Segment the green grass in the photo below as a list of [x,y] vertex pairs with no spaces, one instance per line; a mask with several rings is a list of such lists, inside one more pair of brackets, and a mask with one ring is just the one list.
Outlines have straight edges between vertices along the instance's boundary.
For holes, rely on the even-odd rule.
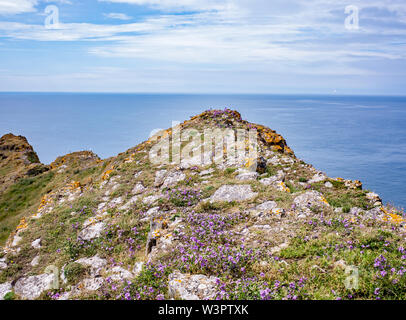
[[22,179],[13,185],[0,195],[0,245],[4,244],[10,234],[18,224],[25,211],[29,209],[34,205],[39,203],[42,196],[44,194],[48,191],[47,189],[54,177],[53,172],[49,172],[36,177]]

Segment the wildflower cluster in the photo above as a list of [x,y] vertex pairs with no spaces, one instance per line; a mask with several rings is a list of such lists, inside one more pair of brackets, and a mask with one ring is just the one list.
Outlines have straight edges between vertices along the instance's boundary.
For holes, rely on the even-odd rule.
[[148,262],[144,267],[140,275],[132,281],[124,280],[120,283],[116,283],[110,278],[106,279],[103,290],[104,294],[104,298],[119,300],[163,300],[167,291],[167,286],[168,276],[172,269],[167,265],[159,263],[160,264],[155,264]]
[[201,272],[209,274],[214,274],[225,273],[237,276],[244,274],[246,267],[252,264],[258,257],[260,253],[255,250],[246,248],[243,244],[238,244],[234,234],[227,228],[238,222],[243,221],[247,217],[239,213],[225,215],[196,213],[192,212],[187,218],[188,229],[184,233],[180,235],[180,244],[175,248],[174,253],[181,255],[175,260],[178,261],[178,267],[188,272],[196,273]]
[[173,204],[176,206],[180,207],[191,206],[196,204],[200,201],[202,194],[201,196],[201,192],[199,189],[183,188],[175,188],[177,189],[173,189],[167,190],[165,195],[167,199],[168,200]]
[[260,277],[245,277],[226,283],[218,280],[217,284],[219,289],[216,299],[247,300],[275,300],[273,299],[292,300],[304,299],[307,297],[304,289],[307,279],[303,277],[298,280],[284,283],[277,280],[271,283],[269,283],[263,279],[264,274],[261,274]]

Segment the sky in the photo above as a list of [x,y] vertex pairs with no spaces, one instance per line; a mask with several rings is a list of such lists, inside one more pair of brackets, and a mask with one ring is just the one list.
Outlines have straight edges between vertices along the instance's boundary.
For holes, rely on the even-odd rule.
[[325,94],[406,95],[406,1],[400,0],[222,0],[0,0],[0,91],[49,92],[237,93]]

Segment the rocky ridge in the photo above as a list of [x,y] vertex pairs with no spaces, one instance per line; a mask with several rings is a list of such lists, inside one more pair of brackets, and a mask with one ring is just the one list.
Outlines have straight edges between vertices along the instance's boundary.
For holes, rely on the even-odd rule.
[[[238,112],[226,109],[207,111],[180,124],[178,129],[195,129],[202,133],[205,128],[256,129],[259,143],[257,160],[247,156],[240,162],[202,163],[200,158],[193,157],[184,162],[153,165],[149,157],[151,148],[167,137],[173,137],[174,128],[163,131],[137,146],[115,157],[102,160],[91,152],[74,153],[57,159],[45,171],[31,177],[31,185],[41,181],[32,204],[25,203],[14,210],[21,219],[9,236],[0,255],[0,299],[290,299],[339,299],[405,298],[406,253],[404,249],[406,220],[400,210],[384,205],[377,194],[362,189],[362,182],[329,177],[295,156],[283,137],[271,129],[244,121]],[[0,208],[9,208],[9,193],[27,192],[16,176],[13,185],[5,186],[0,196]],[[360,268],[359,288],[346,285],[347,266]],[[6,157],[0,160],[0,168],[10,164],[8,141],[18,138],[6,136],[1,139]],[[18,148],[22,163],[29,166],[24,157],[33,147]]]

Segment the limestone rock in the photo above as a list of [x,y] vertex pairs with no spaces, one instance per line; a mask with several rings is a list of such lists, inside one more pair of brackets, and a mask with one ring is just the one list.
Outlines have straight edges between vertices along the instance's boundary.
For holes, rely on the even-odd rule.
[[80,264],[86,267],[90,267],[91,271],[91,276],[95,277],[96,276],[100,275],[101,270],[107,265],[107,261],[106,260],[101,258],[97,255],[90,258],[83,258],[76,261],[75,262]]
[[154,186],[158,187],[162,185],[167,175],[167,170],[159,170],[158,172],[157,170],[155,177]]
[[179,171],[175,171],[170,173],[166,176],[164,181],[162,185],[162,188],[171,187],[175,185],[180,181],[184,180],[186,177],[186,176],[183,172]]
[[39,265],[40,257],[39,255],[37,256],[32,260],[30,264],[31,264],[32,267],[34,267],[38,265]]
[[6,258],[1,258],[0,261],[0,270],[6,269],[7,267]]
[[41,247],[41,238],[38,239],[33,241],[31,245],[32,245],[32,247],[36,249],[40,249]]
[[257,172],[245,171],[241,171],[236,177],[237,180],[245,181],[256,180],[258,176],[258,174]]
[[316,173],[308,182],[310,184],[311,184],[324,181],[328,178],[324,173],[320,172]]
[[212,174],[215,170],[212,168],[205,170],[199,173],[201,174],[198,175],[203,176],[204,176]]
[[132,278],[133,278],[133,274],[127,270],[124,269],[124,268],[117,266],[115,267],[114,267],[110,270],[111,276],[110,276],[112,280],[117,281],[128,280]]
[[144,263],[142,262],[137,262],[134,266],[133,270],[132,271],[133,275],[134,273],[134,277],[138,277],[140,274],[142,270]]
[[253,192],[250,185],[223,185],[214,193],[210,199],[211,202],[215,202],[224,201],[228,202],[235,201],[242,201],[249,200],[254,198],[259,194]]
[[3,300],[4,300],[5,295],[10,292],[12,291],[12,287],[11,283],[7,283],[9,282],[1,284],[0,285],[0,301]]
[[279,182],[283,182],[285,179],[286,174],[281,170],[279,170],[276,175],[272,176],[268,178],[266,178],[259,180],[261,183],[267,186],[269,186],[275,184]]
[[378,194],[377,194],[373,192],[369,192],[371,193],[367,193],[366,196],[367,199],[374,203],[378,202],[382,202],[382,201]]
[[98,222],[98,223],[91,225],[87,227],[80,232],[78,237],[82,239],[83,240],[91,240],[100,237],[105,226],[104,222]]
[[267,201],[257,206],[255,209],[261,211],[270,211],[276,208],[277,207],[277,203],[274,201]]
[[195,275],[183,274],[178,271],[176,271],[169,275],[168,293],[170,297],[174,299],[189,300],[199,300],[214,299],[216,295],[217,291],[217,284],[218,278],[212,276],[208,277],[204,275]]
[[308,209],[314,207],[329,206],[325,199],[321,193],[313,190],[314,191],[307,191],[307,192],[296,197],[293,202],[296,207],[296,208],[303,209]]
[[158,195],[150,195],[152,196],[148,196],[143,199],[143,203],[146,204],[151,205],[159,199],[162,198]]
[[142,193],[148,188],[145,188],[143,184],[140,181],[139,184],[138,182],[134,188],[133,187],[132,194],[137,195]]
[[16,283],[14,287],[14,292],[22,298],[24,299],[33,300],[38,298],[45,290],[50,290],[51,286],[54,279],[54,274],[42,274],[40,275],[32,276],[19,279]]

